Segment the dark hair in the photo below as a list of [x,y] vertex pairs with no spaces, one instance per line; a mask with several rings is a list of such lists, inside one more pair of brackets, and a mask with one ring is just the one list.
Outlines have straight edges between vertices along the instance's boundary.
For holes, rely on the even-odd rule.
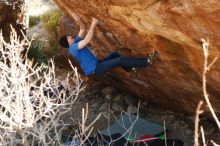
[[61,46],[65,48],[69,48],[69,44],[67,39],[67,35],[65,35],[60,38],[60,42],[59,42]]

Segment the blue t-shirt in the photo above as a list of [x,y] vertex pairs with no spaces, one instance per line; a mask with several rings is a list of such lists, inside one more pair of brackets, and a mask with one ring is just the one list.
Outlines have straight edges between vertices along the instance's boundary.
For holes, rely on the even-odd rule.
[[80,49],[79,50],[78,45],[81,40],[81,39],[78,35],[75,39],[74,44],[69,47],[68,52],[74,57],[75,57],[80,64],[80,68],[81,67],[83,71],[87,76],[93,73],[96,67],[97,59],[90,51],[87,47]]

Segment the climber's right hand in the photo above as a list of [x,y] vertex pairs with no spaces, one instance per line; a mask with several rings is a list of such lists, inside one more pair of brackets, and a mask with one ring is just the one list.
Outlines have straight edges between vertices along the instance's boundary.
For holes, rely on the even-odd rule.
[[98,24],[98,20],[95,18],[93,18],[92,23],[93,26],[96,26]]

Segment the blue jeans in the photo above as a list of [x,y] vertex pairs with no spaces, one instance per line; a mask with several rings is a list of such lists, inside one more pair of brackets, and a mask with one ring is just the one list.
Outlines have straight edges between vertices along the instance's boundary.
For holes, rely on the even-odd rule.
[[102,60],[98,60],[94,74],[97,76],[101,75],[106,72],[107,72],[113,68],[119,66],[121,67],[128,72],[134,67],[139,67],[137,68],[143,67],[147,67],[148,65],[147,57],[140,58],[124,57],[119,54],[115,52],[112,52]]

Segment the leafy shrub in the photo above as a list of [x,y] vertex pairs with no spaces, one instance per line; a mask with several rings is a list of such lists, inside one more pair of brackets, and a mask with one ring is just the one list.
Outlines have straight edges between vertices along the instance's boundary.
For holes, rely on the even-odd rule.
[[33,59],[34,61],[34,63],[38,63],[40,66],[42,63],[47,64],[47,58],[43,51],[42,52],[43,46],[43,45],[40,41],[36,40],[34,40],[31,45],[28,51],[27,56],[29,59]]
[[49,12],[48,12],[41,16],[40,17],[41,20],[44,24],[47,30],[52,32],[56,32],[56,28],[58,24],[59,20],[62,15],[61,11],[59,10],[54,10]]
[[29,27],[33,27],[33,26],[37,25],[37,24],[40,20],[41,19],[37,16],[30,16],[29,19]]
[[45,51],[44,50],[45,54],[49,57],[52,57],[56,52],[59,44],[58,43],[54,37],[48,37],[47,44]]
[[48,12],[41,16],[40,15],[40,20],[43,22],[44,26],[48,32],[49,34],[49,36],[47,40],[47,44],[45,50],[44,48],[45,52],[45,53],[48,57],[52,57],[52,56],[57,53],[56,52],[58,47],[57,36],[57,27],[60,19],[62,15],[61,11],[59,10],[55,10]]

